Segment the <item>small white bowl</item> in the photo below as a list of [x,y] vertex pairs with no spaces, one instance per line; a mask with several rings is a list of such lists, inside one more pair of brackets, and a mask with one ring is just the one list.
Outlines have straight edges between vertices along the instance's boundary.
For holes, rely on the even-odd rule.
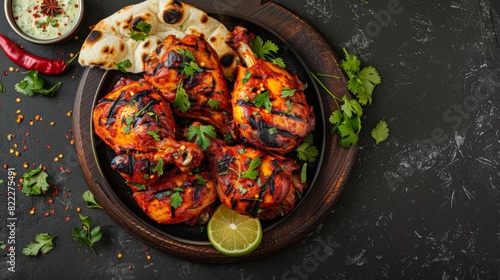
[[17,24],[13,14],[13,9],[12,4],[14,0],[5,0],[4,5],[5,14],[7,19],[11,27],[19,36],[28,41],[33,43],[40,44],[55,44],[63,42],[67,40],[73,36],[80,28],[83,21],[84,13],[84,0],[76,0],[78,4],[78,11],[74,22],[70,29],[60,36],[55,38],[47,39],[42,39],[33,37],[25,33]]

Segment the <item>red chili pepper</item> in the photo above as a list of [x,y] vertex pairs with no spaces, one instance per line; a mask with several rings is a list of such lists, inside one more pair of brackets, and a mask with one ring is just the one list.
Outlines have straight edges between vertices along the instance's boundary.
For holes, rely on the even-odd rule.
[[0,34],[0,45],[8,58],[13,62],[19,66],[27,70],[36,70],[40,73],[48,75],[57,75],[62,73],[68,69],[69,64],[73,61],[76,56],[68,61],[62,60],[53,60],[41,57],[31,54],[27,52],[9,39],[5,35]]

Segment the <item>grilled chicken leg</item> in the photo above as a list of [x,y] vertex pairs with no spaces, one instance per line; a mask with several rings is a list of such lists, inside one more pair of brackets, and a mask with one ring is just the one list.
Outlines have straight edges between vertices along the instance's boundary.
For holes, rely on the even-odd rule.
[[311,132],[315,125],[315,119],[313,108],[308,105],[304,91],[305,85],[295,76],[268,61],[259,58],[251,51],[250,42],[255,36],[242,26],[237,26],[228,36],[226,42],[238,52],[247,66],[239,66],[232,97],[233,116],[243,139],[257,147],[281,154],[286,154],[292,150]]
[[220,201],[228,207],[242,214],[263,219],[271,219],[285,215],[293,209],[300,193],[306,188],[306,184],[301,182],[299,167],[295,162],[282,156],[270,154],[252,147],[243,145],[228,146],[221,139],[214,139],[206,152],[212,173],[218,181],[217,191]]
[[141,183],[140,177],[146,174],[152,175],[151,169],[155,167],[161,157],[165,164],[173,163],[184,171],[189,171],[198,166],[203,158],[203,151],[195,143],[174,139],[176,127],[170,107],[155,91],[151,84],[144,81],[134,81],[130,79],[123,79],[118,82],[113,91],[100,100],[93,110],[93,123],[95,132],[118,156],[114,161],[114,166],[119,170],[126,180],[136,183]]
[[213,125],[225,139],[237,139],[236,129],[232,116],[231,97],[223,73],[221,64],[215,51],[204,39],[195,35],[187,35],[181,41],[171,35],[166,37],[164,41],[147,61],[144,78],[157,88],[164,99],[175,104],[180,101],[179,96],[183,91],[187,95],[188,105],[174,106],[174,112],[181,117],[198,119]]

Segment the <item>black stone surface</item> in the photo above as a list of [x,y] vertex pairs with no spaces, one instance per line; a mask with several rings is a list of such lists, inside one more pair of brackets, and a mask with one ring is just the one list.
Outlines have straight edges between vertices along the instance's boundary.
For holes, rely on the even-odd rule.
[[[126,233],[100,210],[86,209],[80,197],[88,188],[80,171],[72,143],[72,118],[66,115],[71,111],[83,68],[74,66],[64,77],[45,77],[50,85],[62,80],[62,86],[56,98],[26,97],[14,91],[13,85],[25,76],[20,72],[10,72],[9,67],[18,68],[0,52],[0,81],[8,91],[0,94],[0,164],[17,171],[16,181],[22,177],[25,162],[31,167],[46,165],[60,192],[50,204],[47,197],[27,197],[17,190],[14,213],[10,215],[7,202],[8,169],[0,169],[0,179],[4,180],[0,206],[0,241],[15,240],[15,258],[14,269],[6,249],[0,249],[0,279],[353,279],[500,279],[500,119],[500,2],[496,0],[460,0],[446,1],[396,0],[367,1],[313,0],[300,1],[282,0],[276,2],[303,17],[321,32],[340,57],[344,48],[358,55],[363,64],[377,67],[384,81],[375,91],[373,103],[365,109],[357,159],[345,192],[329,217],[303,241],[274,255],[251,262],[228,265],[206,265],[183,260],[145,246]],[[23,41],[8,27],[4,15],[4,8],[0,6],[0,32],[23,45],[30,52],[52,58],[68,57],[60,53],[77,53],[92,24],[133,1],[86,0],[87,16],[77,39],[55,47],[34,45]],[[101,225],[105,238],[96,244],[96,254],[74,241],[71,235],[72,227],[81,226],[76,207],[82,208],[81,214],[93,216],[95,225]],[[44,255],[29,258],[21,254],[21,249],[42,231],[57,235],[55,249]],[[390,128],[390,139],[377,145],[370,136],[370,130],[379,120],[386,120]],[[25,116],[22,123],[16,124],[18,114]],[[7,135],[11,133],[16,135],[8,142]],[[64,157],[54,162],[60,153]],[[44,118],[37,122],[37,114]],[[33,207],[35,215],[28,214]]]

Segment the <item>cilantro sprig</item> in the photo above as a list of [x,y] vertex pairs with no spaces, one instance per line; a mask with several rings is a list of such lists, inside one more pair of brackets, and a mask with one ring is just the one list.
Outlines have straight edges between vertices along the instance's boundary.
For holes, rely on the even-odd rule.
[[269,40],[265,41],[259,36],[256,36],[255,39],[250,42],[251,49],[260,59],[264,59],[269,61],[274,64],[282,68],[286,67],[284,60],[280,57],[275,57],[279,50],[279,47],[273,42]]
[[41,164],[39,167],[30,171],[24,173],[23,175],[22,192],[28,195],[40,195],[48,190],[50,186],[49,181],[49,176],[43,169]]
[[242,172],[240,177],[242,178],[246,178],[254,180],[258,177],[259,173],[259,170],[256,169],[261,165],[262,161],[262,159],[260,156],[251,160],[248,168],[246,171]]
[[88,190],[83,193],[82,197],[86,204],[88,208],[96,208],[101,209],[104,208],[100,205],[98,203],[95,199],[94,195],[93,194],[90,190]]
[[198,146],[204,150],[205,150],[209,147],[211,142],[210,138],[216,139],[216,135],[215,128],[211,125],[191,125],[188,129],[187,136],[187,140],[191,142],[194,138],[194,142],[198,144]]
[[81,227],[77,227],[73,228],[72,234],[75,241],[76,241],[89,247],[92,251],[92,252],[96,253],[95,249],[93,248],[93,244],[98,241],[102,239],[102,233],[100,230],[100,226],[97,226],[92,229],[91,226],[92,220],[92,216],[86,216],[79,214],[79,217],[82,222],[83,226]]
[[45,254],[51,250],[55,247],[53,240],[56,236],[52,236],[47,233],[41,233],[37,235],[36,234],[35,239],[36,243],[30,243],[26,245],[27,246],[22,249],[22,253],[27,256],[36,256],[40,253]]
[[25,95],[29,96],[33,96],[37,94],[42,96],[46,96],[48,97],[53,96],[61,84],[61,82],[56,83],[53,87],[47,89],[44,87],[45,83],[45,80],[39,76],[37,70],[31,70],[26,73],[26,77],[20,82],[15,84],[14,88],[19,92]]
[[132,66],[132,64],[129,59],[126,59],[116,63],[115,65],[117,69],[118,70],[124,73],[128,72],[127,71],[126,69]]
[[372,129],[371,134],[371,135],[376,142],[376,144],[380,143],[380,142],[384,141],[388,138],[389,134],[389,129],[386,121],[382,120]]
[[131,38],[132,39],[136,41],[144,41],[150,34],[151,28],[152,28],[151,24],[148,23],[143,21],[139,21],[137,25],[129,30],[129,34]]
[[[361,69],[361,62],[355,55],[351,54],[344,48],[345,59],[342,60],[340,64],[341,69],[345,72],[348,78],[347,89],[356,97],[350,100],[346,95],[341,98],[334,95],[318,77],[323,76],[333,78],[340,78],[335,76],[320,74],[317,76],[312,73],[313,77],[318,83],[333,99],[336,103],[339,109],[332,112],[328,120],[334,127],[332,132],[340,135],[340,145],[345,148],[349,148],[358,142],[359,136],[358,136],[362,126],[361,121],[361,117],[363,114],[363,106],[371,104],[372,100],[372,94],[375,86],[381,83],[381,78],[377,70],[373,66],[368,66]],[[385,137],[379,137],[386,139],[388,135],[388,131],[384,131],[380,128],[382,132],[387,134]]]
[[176,90],[176,96],[174,101],[173,104],[176,109],[183,113],[189,110],[191,104],[189,100],[189,97],[186,92],[183,86],[183,82],[181,79],[178,83]]
[[257,107],[258,108],[264,107],[268,113],[270,113],[272,108],[272,104],[270,100],[269,93],[268,91],[265,91],[257,95],[253,98],[253,102]]

